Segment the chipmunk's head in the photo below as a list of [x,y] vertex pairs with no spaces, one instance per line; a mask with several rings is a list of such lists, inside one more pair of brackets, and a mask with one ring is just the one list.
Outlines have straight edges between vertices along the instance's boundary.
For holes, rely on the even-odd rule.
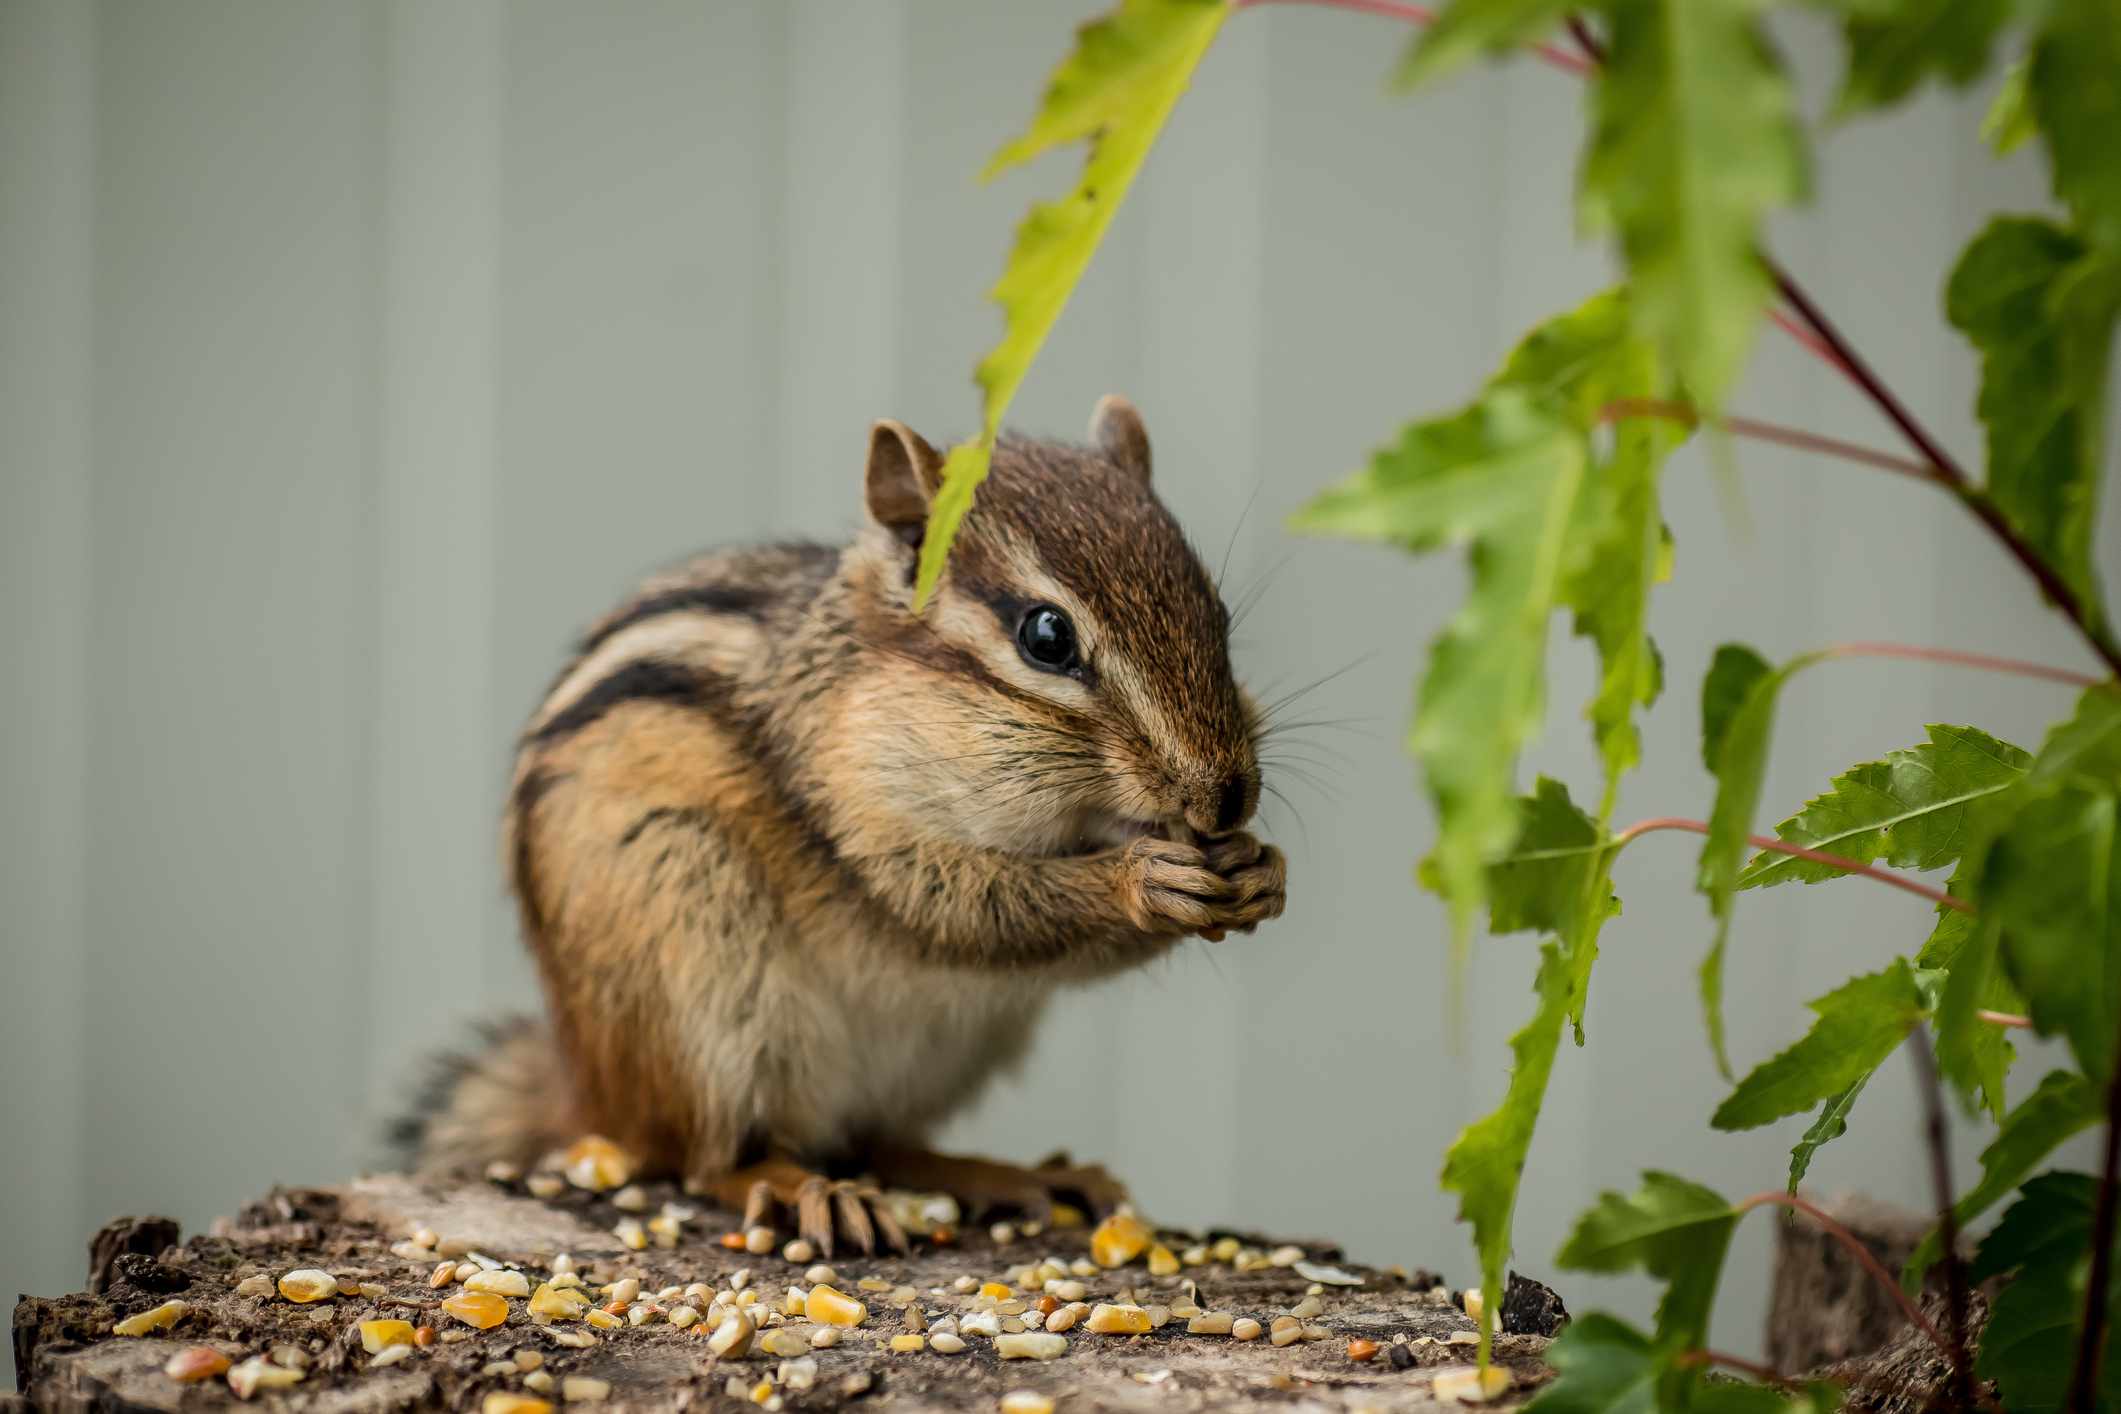
[[941,487],[944,457],[908,427],[886,420],[872,429],[865,495],[872,528],[863,543],[891,588],[883,628],[893,650],[942,672],[940,701],[906,702],[908,747],[901,762],[921,806],[952,816],[963,831],[992,844],[1044,852],[1083,849],[1184,824],[1205,835],[1232,831],[1251,817],[1259,797],[1258,712],[1233,678],[1229,652],[1230,618],[1211,577],[1151,487],[1149,442],[1139,414],[1126,400],[1110,396],[1097,404],[1086,447],[1004,437],[952,548],[940,589],[919,615],[911,608],[911,585],[931,503]]

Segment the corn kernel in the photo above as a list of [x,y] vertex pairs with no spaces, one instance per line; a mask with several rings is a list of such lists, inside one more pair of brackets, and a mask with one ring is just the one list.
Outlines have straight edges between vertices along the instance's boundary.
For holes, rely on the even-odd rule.
[[818,1285],[810,1291],[805,1300],[805,1315],[811,1320],[824,1324],[842,1327],[860,1326],[867,1319],[869,1312],[865,1305],[844,1295],[828,1285]]
[[285,1388],[301,1382],[305,1377],[303,1372],[271,1363],[261,1356],[253,1356],[228,1371],[226,1377],[231,1388],[238,1398],[247,1401],[260,1389]]
[[589,1308],[584,1317],[588,1324],[599,1329],[611,1330],[624,1328],[626,1323],[623,1318],[608,1311],[596,1308]]
[[1150,1249],[1148,1259],[1148,1269],[1151,1275],[1160,1277],[1175,1275],[1180,1269],[1178,1258],[1163,1244],[1155,1244]]
[[564,1400],[569,1404],[602,1402],[608,1398],[611,1387],[608,1381],[587,1376],[571,1375],[562,1378],[561,1389]]
[[1300,1340],[1303,1334],[1303,1323],[1294,1317],[1282,1316],[1274,1319],[1271,1325],[1269,1338],[1274,1346],[1281,1347],[1286,1346]]
[[193,1346],[177,1352],[164,1366],[165,1376],[183,1383],[192,1383],[215,1377],[227,1371],[231,1364],[230,1358],[218,1350],[207,1346]]
[[926,1337],[915,1333],[903,1333],[892,1337],[888,1347],[895,1353],[913,1353],[923,1350],[926,1345]]
[[549,1414],[553,1407],[549,1401],[530,1396],[504,1391],[498,1391],[486,1394],[481,1405],[481,1414]]
[[389,1347],[397,1345],[410,1345],[414,1337],[413,1328],[409,1321],[384,1319],[365,1321],[359,1324],[360,1336],[365,1353],[374,1355]]
[[1366,1362],[1374,1358],[1380,1348],[1378,1342],[1369,1339],[1358,1338],[1349,1340],[1346,1351],[1349,1360],[1357,1362]]
[[1308,1320],[1323,1313],[1323,1304],[1317,1296],[1307,1296],[1295,1306],[1291,1308],[1290,1315],[1302,1320]]
[[1216,1241],[1209,1250],[1214,1261],[1227,1264],[1233,1262],[1241,1249],[1241,1245],[1235,1237],[1225,1237]]
[[773,1397],[773,1386],[770,1380],[762,1379],[751,1388],[749,1396],[752,1403],[765,1406]]
[[548,1283],[541,1284],[530,1297],[527,1309],[532,1313],[554,1319],[579,1319],[590,1303],[586,1295],[574,1288],[557,1288]]
[[169,1328],[190,1309],[187,1303],[179,1300],[172,1300],[118,1322],[113,1326],[113,1334],[126,1337],[143,1336],[155,1331]]
[[563,1168],[567,1180],[579,1188],[600,1192],[625,1186],[631,1178],[635,1167],[632,1158],[612,1142],[599,1136],[588,1136],[578,1141],[566,1151]]
[[461,1292],[440,1302],[442,1310],[464,1324],[480,1330],[490,1329],[504,1322],[508,1314],[507,1302],[499,1296],[481,1292]]
[[1044,1393],[1030,1390],[1010,1391],[1002,1397],[999,1407],[1002,1414],[1053,1414],[1055,1406],[1053,1399]]
[[933,1335],[929,1339],[930,1347],[939,1354],[950,1355],[963,1352],[967,1348],[965,1341],[955,1333],[944,1331]]
[[1067,1229],[1080,1228],[1086,1224],[1087,1218],[1081,1209],[1064,1202],[1056,1202],[1050,1208],[1049,1219],[1051,1226],[1056,1229]]
[[1232,1332],[1234,1321],[1232,1313],[1225,1311],[1208,1311],[1190,1318],[1187,1324],[1188,1334],[1226,1335]]
[[756,1328],[750,1317],[740,1310],[727,1315],[709,1339],[709,1348],[717,1357],[740,1358],[748,1353]]
[[783,1326],[770,1329],[760,1334],[756,1342],[758,1348],[765,1353],[782,1359],[803,1358],[811,1347],[807,1338],[790,1328]]
[[992,1299],[997,1302],[1009,1299],[1012,1294],[1011,1288],[1000,1283],[989,1282],[981,1285],[978,1289],[978,1294]]
[[374,1355],[367,1364],[369,1369],[385,1368],[400,1363],[413,1355],[415,1348],[411,1343],[390,1346]]
[[283,1275],[278,1282],[278,1291],[287,1300],[298,1303],[309,1303],[338,1295],[338,1281],[327,1273],[317,1269],[298,1269]]
[[1100,1303],[1094,1307],[1084,1327],[1091,1332],[1102,1334],[1139,1334],[1148,1332],[1152,1327],[1149,1313],[1139,1306],[1124,1304],[1117,1305]]
[[637,1251],[644,1250],[648,1244],[648,1236],[642,1224],[636,1219],[628,1218],[622,1220],[615,1225],[614,1234],[626,1248]]
[[462,1283],[467,1291],[483,1292],[506,1297],[526,1297],[531,1293],[526,1276],[521,1271],[491,1270],[481,1270]]
[[1249,1341],[1257,1339],[1264,1332],[1260,1322],[1252,1318],[1239,1318],[1233,1324],[1231,1331],[1233,1338],[1239,1341]]
[[1051,1360],[1065,1354],[1068,1342],[1058,1334],[1039,1333],[1005,1334],[995,1337],[996,1354],[1003,1360],[1014,1359]]
[[1108,1218],[1093,1231],[1090,1241],[1091,1256],[1098,1266],[1109,1269],[1125,1265],[1146,1250],[1153,1240],[1153,1234],[1141,1220],[1129,1214],[1121,1213]]
[[1463,1308],[1467,1316],[1477,1322],[1481,1320],[1484,1307],[1483,1289],[1476,1287],[1465,1289],[1462,1300]]
[[1510,1388],[1512,1381],[1510,1370],[1492,1365],[1486,1368],[1466,1367],[1441,1371],[1435,1376],[1432,1387],[1433,1396],[1440,1401],[1464,1403],[1484,1403],[1492,1401]]

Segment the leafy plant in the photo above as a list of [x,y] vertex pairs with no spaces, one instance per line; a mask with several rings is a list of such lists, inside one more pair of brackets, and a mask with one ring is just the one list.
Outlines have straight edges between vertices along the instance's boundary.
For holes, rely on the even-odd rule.
[[[1468,402],[1410,422],[1295,517],[1296,530],[1467,556],[1468,597],[1428,653],[1408,742],[1438,813],[1439,839],[1419,876],[1447,902],[1459,967],[1475,924],[1542,937],[1532,1019],[1510,1040],[1514,1068],[1501,1106],[1460,1135],[1442,1169],[1473,1232],[1485,1293],[1480,1358],[1487,1360],[1518,1188],[1565,1027],[1580,1044],[1601,929],[1617,912],[1611,862],[1632,841],[1668,829],[1703,835],[1697,880],[1709,912],[1701,988],[1709,1048],[1728,1078],[1720,999],[1729,922],[1747,890],[1865,877],[1926,899],[1935,921],[1910,955],[1822,992],[1809,1031],[1735,1081],[1709,1123],[1733,1130],[1812,1113],[1781,1186],[1734,1203],[1680,1177],[1651,1172],[1636,1195],[1605,1194],[1579,1222],[1557,1261],[1583,1271],[1643,1270],[1666,1285],[1653,1330],[1589,1314],[1554,1344],[1542,1411],[1770,1409],[1832,1402],[1707,1349],[1709,1315],[1732,1230],[1752,1207],[1788,1207],[1864,1250],[1796,1192],[1822,1147],[1843,1133],[1872,1073],[1898,1048],[1913,1045],[1930,1096],[1941,1222],[1898,1284],[1874,1272],[1948,1358],[1955,1402],[1991,1378],[2010,1409],[2121,1409],[2121,1354],[2109,1360],[2121,1116],[2121,660],[2093,562],[2111,356],[2121,299],[2121,11],[2118,0],[1808,0],[1840,18],[1848,57],[1835,113],[1842,121],[1899,105],[1929,83],[1968,86],[2018,48],[1984,132],[1999,150],[2040,141],[2061,215],[1997,216],[1944,280],[1943,315],[1980,358],[1985,475],[1970,476],[1764,247],[1763,218],[1805,197],[1809,135],[1765,23],[1770,0],[1454,0],[1438,12],[1401,0],[1310,0],[1420,25],[1391,81],[1411,91],[1475,60],[1528,52],[1590,84],[1578,197],[1584,231],[1613,240],[1626,278],[1531,331]],[[1701,680],[1701,753],[1714,787],[1707,819],[1659,818],[1615,828],[1616,786],[1642,756],[1636,717],[1662,690],[1666,665],[1648,634],[1650,596],[1673,561],[1658,486],[1671,451],[1703,427],[1726,466],[1736,439],[1764,439],[1903,473],[1963,505],[2074,628],[2100,667],[2093,673],[1897,643],[1826,645],[1777,666],[1743,644],[1717,648]],[[1075,190],[1027,217],[994,295],[1006,314],[1003,340],[980,365],[983,435],[953,450],[923,546],[918,592],[930,593],[978,487],[1000,418],[1185,84],[1231,14],[1273,0],[1120,0],[1116,12],[1083,28],[1027,132],[999,153],[990,171],[1080,139],[1090,154]],[[1910,747],[1846,768],[1769,835],[1754,834],[1778,704],[1789,683],[1816,666],[1863,655],[1928,659],[2078,686],[2077,708],[2031,753],[1972,726],[1931,724]],[[1762,321],[1771,321],[1853,385],[1908,447],[1901,456],[1725,412]],[[1601,663],[1588,717],[1604,769],[1594,813],[1549,779],[1518,795],[1517,758],[1544,724],[1548,625],[1564,611]],[[1952,1192],[1942,1138],[1945,1085],[1994,1133],[1972,1190]],[[2008,1105],[2013,1028],[2064,1039],[2073,1063]],[[2060,1142],[2104,1120],[2110,1140],[2099,1176],[2038,1172]],[[1974,1362],[1965,1337],[1966,1280],[2012,1275]],[[1926,1269],[1947,1263],[1948,1334],[1913,1303]],[[2009,1197],[1969,1274],[1958,1261],[1958,1230]],[[1706,1378],[1718,1363],[1761,1378],[1756,1384]]]

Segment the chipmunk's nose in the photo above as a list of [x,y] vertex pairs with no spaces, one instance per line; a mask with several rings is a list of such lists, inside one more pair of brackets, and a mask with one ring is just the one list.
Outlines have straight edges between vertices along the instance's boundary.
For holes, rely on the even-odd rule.
[[1185,812],[1188,823],[1195,829],[1205,834],[1223,834],[1235,829],[1249,817],[1256,801],[1257,781],[1254,772],[1244,771],[1204,787],[1189,801]]

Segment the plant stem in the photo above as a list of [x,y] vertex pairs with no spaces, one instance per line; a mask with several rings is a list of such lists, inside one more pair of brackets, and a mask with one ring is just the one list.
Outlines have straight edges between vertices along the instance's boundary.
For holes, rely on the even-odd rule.
[[[1432,7],[1403,0],[1228,0],[1233,11],[1271,3],[1301,3],[1393,18],[1420,25],[1434,22],[1435,12]],[[1556,45],[1540,42],[1526,47],[1541,60],[1562,71],[1579,76],[1587,74],[1592,66],[1576,55]]]
[[1865,1245],[1845,1227],[1809,1201],[1778,1190],[1771,1190],[1750,1196],[1734,1206],[1741,1213],[1760,1206],[1781,1206],[1809,1217],[1850,1253],[1872,1278],[1891,1294],[1909,1321],[1929,1338],[1943,1354],[1950,1356],[1950,1349],[1942,1335],[1906,1294]]
[[1918,1076],[1926,1113],[1925,1134],[1930,1161],[1934,1200],[1939,1211],[1939,1229],[1946,1271],[1951,1339],[1949,1389],[1953,1408],[1974,1408],[1967,1326],[1968,1293],[1966,1275],[1959,1251],[1958,1229],[1954,1207],[1956,1193],[1951,1175],[1947,1125],[1942,1090],[1926,1027],[1916,1024],[1908,1042]]
[[2025,1016],[1983,1009],[1975,1011],[1976,1018],[1985,1023],[2005,1028],[2028,1029],[2032,1026],[2031,1018]]
[[[1736,416],[1725,416],[1720,425],[1739,435],[1841,458],[1927,481],[1938,479],[1924,463],[1880,452],[1846,441],[1772,423]],[[1701,420],[1697,409],[1684,402],[1653,399],[1619,399],[1601,409],[1602,420],[1641,416],[1656,417],[1696,425]]]
[[1764,1365],[1723,1352],[1707,1349],[1697,1349],[1683,1352],[1674,1357],[1674,1363],[1686,1366],[1713,1365],[1737,1371],[1758,1380],[1786,1389],[1796,1389],[1799,1383]]
[[[1974,910],[1964,899],[1885,870],[1878,869],[1849,858],[1760,835],[1747,835],[1748,842],[1756,848],[1805,859],[1875,880],[1903,890],[1940,906],[1970,913]],[[1682,817],[1658,817],[1637,822],[1616,834],[1607,846],[1618,849],[1640,835],[1666,830],[1679,830],[1706,835],[1710,830],[1706,822]]]
[[2108,685],[2108,679],[2021,660],[2009,659],[1948,649],[1928,648],[1888,642],[1854,642],[1830,646],[1820,653],[1826,658],[1877,657],[1930,661],[2056,682],[2088,689]]
[[2098,1395],[2100,1367],[2106,1338],[2108,1293],[2116,1221],[2117,1183],[2121,1183],[2121,1066],[2117,1066],[2107,1083],[2108,1119],[2100,1185],[2094,1210],[2090,1269],[2067,1407],[2075,1414],[2093,1414]]

